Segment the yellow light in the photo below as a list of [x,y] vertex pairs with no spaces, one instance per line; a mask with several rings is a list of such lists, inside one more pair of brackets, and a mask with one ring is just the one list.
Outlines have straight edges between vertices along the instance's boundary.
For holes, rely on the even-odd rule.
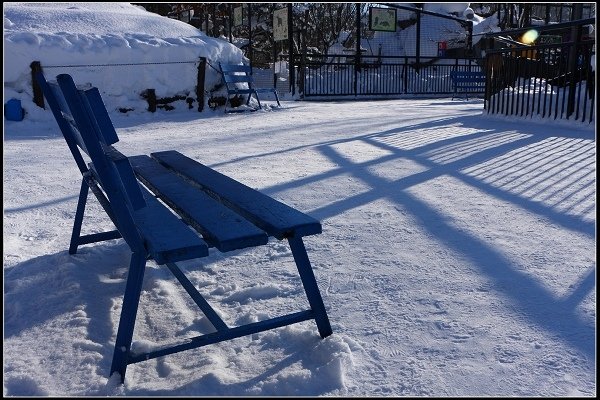
[[533,43],[538,37],[539,35],[538,31],[534,29],[532,29],[523,34],[523,35],[520,40],[522,43],[529,44]]

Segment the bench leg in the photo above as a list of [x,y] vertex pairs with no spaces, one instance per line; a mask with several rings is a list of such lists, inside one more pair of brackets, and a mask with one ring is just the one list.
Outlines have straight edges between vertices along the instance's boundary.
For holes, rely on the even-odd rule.
[[315,315],[315,320],[321,337],[324,338],[332,334],[332,330],[318,286],[304,245],[301,237],[293,237],[288,239],[291,249],[294,258],[311,308]]
[[[81,231],[85,208],[90,188],[88,180],[85,177],[82,181],[82,186],[80,192],[69,248],[69,254],[76,254],[79,245],[93,243],[108,240],[121,238],[122,236],[118,230],[89,234],[82,236]],[[102,193],[101,195],[96,196],[98,200],[105,209],[112,221],[116,221],[112,216],[110,205]],[[96,194],[94,187],[92,187],[92,191]]]
[[89,188],[87,183],[85,179],[82,179],[82,182],[75,217],[72,233],[69,249],[69,254],[75,254],[78,246],[84,214],[87,197],[89,192]]
[[262,109],[262,104],[261,106],[260,100],[258,94],[255,94],[256,98],[258,103],[259,109]]
[[251,99],[253,93],[258,103],[259,109],[263,109],[262,108],[258,94],[255,90],[254,92],[249,94],[248,97],[248,101],[247,99],[246,106],[247,104],[248,106]]
[[131,259],[125,291],[120,319],[117,333],[110,375],[116,372],[120,374],[121,383],[124,383],[125,375],[132,341],[135,322],[143,281],[146,258],[146,254],[142,253],[133,253]]

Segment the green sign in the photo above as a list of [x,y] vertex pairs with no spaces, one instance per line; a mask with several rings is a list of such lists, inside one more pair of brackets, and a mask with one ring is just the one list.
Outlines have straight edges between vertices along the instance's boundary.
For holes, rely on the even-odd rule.
[[396,9],[391,8],[387,8],[371,7],[369,10],[369,24],[370,30],[377,31],[381,31],[396,32]]
[[539,44],[557,44],[562,43],[562,37],[559,35],[541,35],[539,38]]

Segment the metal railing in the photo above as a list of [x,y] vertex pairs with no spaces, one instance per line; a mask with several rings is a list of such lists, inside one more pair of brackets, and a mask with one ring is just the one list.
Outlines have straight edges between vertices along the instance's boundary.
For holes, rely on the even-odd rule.
[[595,118],[595,74],[592,68],[592,57],[595,53],[594,48],[595,41],[583,41],[541,45],[488,51],[485,60],[487,78],[485,108],[489,114],[497,114],[557,119],[571,119],[591,123]]
[[[330,55],[316,55],[312,54],[303,56],[298,66],[299,88],[304,98],[332,96],[378,96],[387,97],[410,94],[419,95],[448,95],[454,93],[450,77],[451,71],[482,71],[483,58],[458,58],[440,57],[420,58],[421,64],[416,64],[416,57],[396,56],[361,56],[358,64],[354,56],[334,54]],[[480,91],[476,91],[472,94],[485,94],[483,87]]]

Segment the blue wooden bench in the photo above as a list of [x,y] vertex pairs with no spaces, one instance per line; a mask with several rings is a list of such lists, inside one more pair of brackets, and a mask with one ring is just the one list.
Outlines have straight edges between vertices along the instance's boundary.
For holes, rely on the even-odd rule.
[[225,105],[225,112],[246,111],[242,109],[238,110],[227,109],[228,103],[231,107],[231,96],[247,96],[246,101],[246,106],[248,106],[252,96],[254,95],[258,103],[258,108],[253,108],[249,111],[255,111],[262,108],[258,94],[270,92],[274,94],[278,105],[281,106],[279,99],[277,90],[274,88],[255,88],[254,81],[251,72],[251,67],[247,65],[225,64],[219,63],[220,70],[226,87],[227,93]]
[[453,87],[453,93],[452,100],[461,93],[465,94],[467,101],[469,93],[475,94],[476,93],[485,93],[486,76],[484,72],[478,71],[451,71],[450,75]]
[[[119,140],[97,87],[78,88],[69,74],[58,75],[55,82],[48,82],[40,71],[36,77],[79,169],[83,177],[74,222],[69,252],[75,255],[78,246],[122,237],[132,251],[110,373],[118,373],[124,383],[127,365],[308,320],[314,319],[321,338],[329,336],[332,331],[322,299],[302,238],[323,231],[319,221],[206,166],[176,151],[166,151],[127,157],[112,146]],[[222,252],[267,244],[269,236],[289,243],[311,309],[231,328],[224,322],[184,274],[177,262],[208,256],[210,247]],[[149,258],[168,268],[213,325],[216,332],[185,339],[157,350],[132,353],[131,346],[146,262]],[[115,226],[115,230],[82,236],[81,231],[89,189],[93,193]]]

